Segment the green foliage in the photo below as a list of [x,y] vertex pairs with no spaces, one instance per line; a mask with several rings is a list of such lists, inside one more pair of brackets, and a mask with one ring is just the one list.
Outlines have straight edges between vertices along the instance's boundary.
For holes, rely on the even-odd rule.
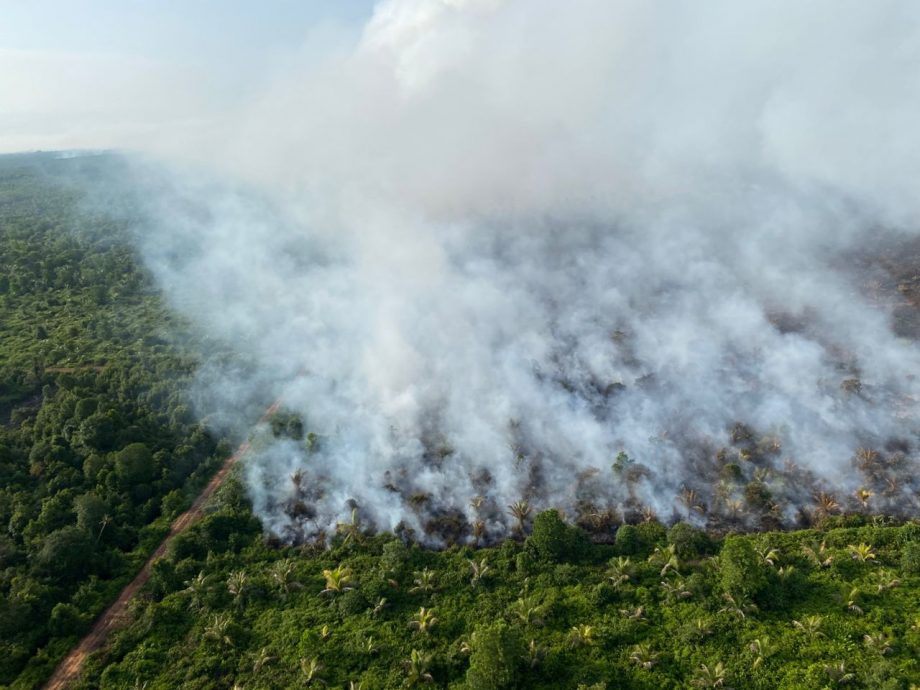
[[500,690],[519,687],[520,673],[524,661],[525,647],[521,633],[518,629],[503,622],[498,622],[492,625],[478,629],[474,635],[469,668],[466,675],[467,687],[471,690]]
[[549,562],[561,562],[580,559],[584,556],[588,548],[588,540],[583,531],[574,526],[568,525],[556,510],[547,510],[538,514],[534,520],[532,532],[526,543],[531,547],[539,559]]
[[723,590],[731,595],[744,599],[754,598],[766,588],[768,584],[767,574],[753,545],[750,540],[742,537],[733,536],[726,538],[719,556],[720,572],[720,583]]
[[910,575],[920,575],[920,542],[912,542],[907,543],[902,547],[901,568],[904,573]]
[[697,559],[709,551],[711,547],[711,541],[705,532],[681,521],[672,526],[667,533],[667,543],[675,547],[675,552],[680,560],[690,560]]

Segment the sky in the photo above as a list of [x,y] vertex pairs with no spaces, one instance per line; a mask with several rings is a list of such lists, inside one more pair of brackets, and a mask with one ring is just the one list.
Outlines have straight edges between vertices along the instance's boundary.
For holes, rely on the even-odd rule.
[[259,3],[231,0],[0,0],[0,152],[46,149],[128,147],[151,138],[172,136],[185,128],[190,136],[244,101],[272,70],[306,51],[324,35],[357,34],[372,12],[373,0],[267,0]]

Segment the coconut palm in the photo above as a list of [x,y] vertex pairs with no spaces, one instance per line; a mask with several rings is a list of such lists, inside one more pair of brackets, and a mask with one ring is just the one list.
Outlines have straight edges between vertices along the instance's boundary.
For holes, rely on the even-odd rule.
[[681,491],[680,496],[680,500],[689,512],[696,512],[700,514],[705,513],[705,506],[700,497],[697,491],[691,488],[685,487]]
[[629,660],[645,670],[650,670],[658,662],[659,653],[655,652],[648,643],[641,643],[636,645],[632,648],[629,656]]
[[242,605],[249,588],[249,582],[248,577],[244,571],[235,571],[230,573],[226,582],[228,591],[233,596],[235,604]]
[[533,597],[521,597],[514,602],[509,608],[512,617],[523,625],[531,626],[540,626],[543,624],[542,615],[542,608]]
[[435,617],[433,609],[421,607],[413,619],[410,620],[409,627],[426,634],[439,622],[437,617]]
[[197,610],[201,608],[203,604],[203,596],[206,590],[207,577],[202,570],[198,575],[191,580],[185,582],[186,587],[183,591],[189,595],[190,599],[190,608]]
[[872,491],[864,487],[858,488],[855,493],[855,496],[861,505],[864,510],[868,510],[870,501],[874,495]]
[[702,688],[724,688],[726,679],[726,671],[722,662],[718,662],[714,665],[702,664],[694,674],[690,682],[691,686]]
[[861,543],[857,545],[848,545],[847,549],[851,556],[851,558],[860,562],[865,563],[876,559],[876,554],[872,546],[864,543]]
[[387,600],[385,597],[381,597],[375,605],[372,611],[372,615],[376,617],[380,614],[387,605]]
[[544,646],[540,645],[533,639],[531,639],[528,645],[526,658],[531,669],[535,668],[541,663],[547,649]]
[[667,601],[672,603],[681,600],[686,599],[692,596],[683,579],[678,578],[672,581],[665,580],[660,583],[663,592]]
[[593,645],[595,640],[595,627],[585,624],[581,624],[572,627],[569,632],[568,641],[570,647],[575,648]]
[[615,589],[619,589],[621,585],[629,581],[632,577],[634,573],[634,567],[629,557],[619,556],[612,562],[607,574],[608,578]]
[[490,572],[490,569],[485,558],[478,561],[474,560],[468,560],[472,572],[471,577],[471,585],[475,587],[479,585]]
[[673,544],[664,548],[660,547],[656,547],[654,551],[648,558],[648,562],[653,565],[660,568],[660,577],[664,577],[669,570],[677,571],[680,565],[676,552],[676,548]]
[[789,579],[796,571],[795,566],[791,565],[786,565],[778,568],[776,572],[779,577],[784,580]]
[[821,518],[829,516],[839,511],[840,505],[835,496],[832,494],[824,492],[819,492],[814,498],[816,505],[816,514]]
[[337,523],[337,532],[344,535],[342,545],[345,545],[352,541],[359,544],[363,539],[363,532],[361,528],[359,513],[357,508],[353,508],[351,512],[350,521]]
[[321,676],[326,666],[316,658],[309,659],[301,658],[299,662],[300,668],[304,676],[306,686],[314,685],[325,686],[327,681]]
[[901,583],[900,579],[896,578],[889,570],[880,570],[876,576],[877,592],[880,594],[885,591],[898,587]]
[[767,565],[774,568],[779,557],[779,550],[768,546],[757,548],[757,552],[763,564]]
[[866,634],[863,639],[866,647],[878,653],[883,656],[890,654],[893,650],[893,639],[883,633],[878,633]]
[[302,588],[302,584],[296,580],[294,563],[289,559],[285,559],[274,563],[269,572],[272,581],[281,593],[283,597],[287,597],[291,592]]
[[516,531],[522,534],[525,532],[526,521],[531,512],[531,507],[527,501],[522,499],[509,505],[509,513],[517,520]]
[[345,566],[338,566],[333,569],[324,569],[323,574],[325,581],[325,587],[321,592],[322,595],[329,595],[334,596],[353,589],[351,585],[352,579],[352,573],[351,569]]
[[481,544],[486,532],[486,526],[484,521],[480,519],[476,519],[472,524],[472,532],[474,540],[477,545]]
[[414,586],[408,591],[413,594],[419,593],[429,594],[437,590],[437,573],[426,567],[423,570],[414,572]]
[[768,637],[754,639],[749,643],[748,648],[754,657],[752,668],[756,669],[764,663],[765,659],[772,655],[775,651],[775,647]]
[[841,685],[846,684],[856,679],[855,674],[847,671],[846,669],[845,662],[839,662],[825,665],[824,669],[830,681],[835,685]]
[[403,663],[406,671],[406,683],[411,687],[423,683],[432,683],[434,679],[429,670],[431,662],[431,655],[413,649],[408,660]]
[[818,614],[804,616],[801,620],[793,620],[792,624],[794,628],[802,632],[807,636],[813,638],[824,637],[821,628],[823,624],[823,617]]
[[863,615],[864,611],[858,603],[861,593],[860,589],[855,587],[851,589],[847,598],[846,607],[847,610],[858,615]]
[[276,661],[277,657],[271,655],[267,647],[263,647],[255,656],[252,667],[254,674],[258,674],[267,666]]
[[203,631],[203,638],[210,641],[214,642],[220,646],[233,646],[233,641],[230,635],[232,624],[232,617],[228,614],[220,614],[211,616]]
[[648,621],[644,615],[644,606],[639,606],[633,609],[620,609],[619,612],[622,616],[628,620],[637,621]]
[[325,624],[320,630],[320,636],[321,640],[326,641],[331,635],[331,631],[328,624]]
[[833,557],[830,553],[824,540],[818,545],[805,546],[802,550],[804,555],[815,564],[818,568],[827,568],[833,563]]
[[747,614],[757,610],[757,606],[748,600],[740,596],[736,598],[731,594],[727,592],[722,595],[723,600],[727,603],[719,611],[719,613],[727,613],[741,619],[745,619]]

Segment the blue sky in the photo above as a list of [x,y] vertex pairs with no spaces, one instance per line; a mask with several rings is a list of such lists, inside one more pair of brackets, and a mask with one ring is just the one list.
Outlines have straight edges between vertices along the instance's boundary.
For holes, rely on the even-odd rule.
[[234,95],[245,94],[273,64],[308,47],[310,36],[320,30],[358,31],[372,13],[373,0],[27,0],[0,0],[0,151],[123,144],[126,134],[156,127],[158,122],[207,116],[206,111],[224,106]]

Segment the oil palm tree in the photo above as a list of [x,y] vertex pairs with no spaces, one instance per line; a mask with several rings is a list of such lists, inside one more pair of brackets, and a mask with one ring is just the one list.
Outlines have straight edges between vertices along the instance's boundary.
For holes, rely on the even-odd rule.
[[771,567],[775,567],[777,561],[780,553],[778,549],[767,546],[756,549],[762,563]]
[[334,596],[353,589],[351,585],[352,581],[352,570],[346,566],[338,566],[332,569],[324,569],[323,574],[325,581],[325,587],[321,592],[322,595],[329,595]]
[[430,570],[427,566],[423,570],[414,572],[414,586],[408,591],[412,594],[422,593],[423,594],[429,594],[437,590],[437,572]]
[[847,671],[845,662],[840,662],[825,665],[824,669],[831,683],[835,685],[842,685],[852,682],[856,678],[855,674]]
[[414,617],[409,623],[410,627],[422,633],[428,634],[439,622],[432,609],[421,607]]
[[812,615],[805,616],[800,620],[793,620],[792,624],[794,628],[804,633],[807,637],[814,638],[824,637],[821,628],[823,624],[823,617],[817,613]]
[[203,638],[210,641],[214,642],[220,646],[233,647],[233,641],[231,635],[232,619],[229,614],[218,614],[211,616],[203,631]]
[[190,580],[185,582],[186,587],[183,591],[189,595],[190,599],[190,608],[194,610],[199,610],[203,605],[203,597],[207,587],[207,577],[202,570],[196,577]]
[[850,554],[852,559],[862,563],[866,563],[876,559],[876,553],[871,545],[863,543],[860,543],[856,545],[851,544],[847,546],[847,549]]
[[406,682],[411,688],[421,683],[432,683],[434,680],[429,670],[431,663],[431,655],[413,649],[408,660],[404,662],[404,666],[406,673]]
[[760,638],[756,638],[749,643],[748,648],[754,658],[751,667],[755,669],[763,665],[764,661],[775,652],[775,647],[767,636]]
[[490,573],[490,569],[485,558],[478,561],[472,559],[468,561],[470,565],[472,573],[471,576],[471,585],[475,587],[481,584],[484,578]]
[[276,657],[271,655],[267,647],[263,647],[255,656],[252,667],[254,674],[258,674],[267,666],[276,661]]
[[540,645],[533,639],[531,639],[528,645],[526,657],[530,668],[533,669],[537,667],[541,662],[546,653],[546,649],[544,646]]
[[244,571],[234,571],[229,574],[226,584],[228,591],[233,597],[236,604],[241,606],[249,589],[249,582],[248,577]]
[[862,506],[863,510],[868,510],[870,501],[874,495],[872,491],[865,487],[861,487],[855,491],[855,496]]
[[804,555],[816,565],[820,568],[827,568],[833,563],[833,556],[830,554],[825,541],[821,541],[819,545],[804,546],[802,550]]
[[641,643],[634,646],[630,651],[629,660],[644,670],[649,670],[655,666],[660,655],[652,649],[648,643]]
[[307,686],[325,686],[326,682],[322,675],[325,668],[324,664],[314,657],[310,659],[301,658],[299,662],[300,668],[304,676],[304,681]]
[[846,609],[849,611],[858,615],[864,615],[864,612],[858,602],[861,595],[861,590],[855,587],[850,590],[846,603]]
[[880,632],[863,635],[864,644],[867,648],[872,650],[883,656],[890,654],[893,650],[893,642],[892,638]]
[[357,508],[353,508],[351,512],[350,521],[337,523],[337,532],[344,535],[342,545],[346,545],[350,542],[361,543],[364,535],[361,527],[360,518]]
[[814,498],[816,505],[816,513],[819,518],[823,518],[831,515],[839,511],[840,505],[835,496],[832,494],[824,492],[819,492]]
[[721,661],[713,665],[703,664],[696,670],[690,682],[691,686],[702,688],[724,688],[726,680],[726,670]]
[[571,627],[568,637],[568,643],[570,647],[575,648],[593,645],[595,640],[595,627],[585,624],[581,624]]
[[614,588],[619,590],[620,586],[630,581],[634,573],[634,568],[630,557],[619,556],[611,564],[607,574],[608,579]]
[[645,622],[647,619],[644,615],[644,606],[639,606],[632,609],[620,609],[619,612],[622,616],[628,620]]
[[531,512],[531,505],[524,499],[516,501],[509,505],[509,513],[517,520],[517,524],[514,529],[521,534],[525,534],[526,521]]
[[885,591],[896,588],[901,584],[901,580],[896,577],[889,571],[883,569],[877,573],[876,577],[877,591],[880,594]]
[[648,562],[653,565],[660,568],[659,576],[662,577],[671,570],[678,571],[680,563],[676,553],[676,546],[672,544],[665,547],[656,547],[654,551],[648,558]]
[[722,595],[723,600],[727,603],[719,610],[719,613],[727,613],[741,619],[745,619],[747,614],[757,610],[757,606],[748,600],[739,596],[738,598],[727,592]]
[[273,583],[281,593],[283,597],[287,597],[291,592],[302,588],[302,584],[296,580],[294,563],[289,559],[285,559],[274,563],[270,570],[270,576]]
[[678,578],[674,580],[665,580],[660,583],[663,592],[667,601],[671,603],[692,597],[692,593],[687,587],[683,579]]
[[526,626],[542,626],[543,622],[542,617],[542,608],[533,597],[520,597],[509,608],[511,614],[514,619]]

